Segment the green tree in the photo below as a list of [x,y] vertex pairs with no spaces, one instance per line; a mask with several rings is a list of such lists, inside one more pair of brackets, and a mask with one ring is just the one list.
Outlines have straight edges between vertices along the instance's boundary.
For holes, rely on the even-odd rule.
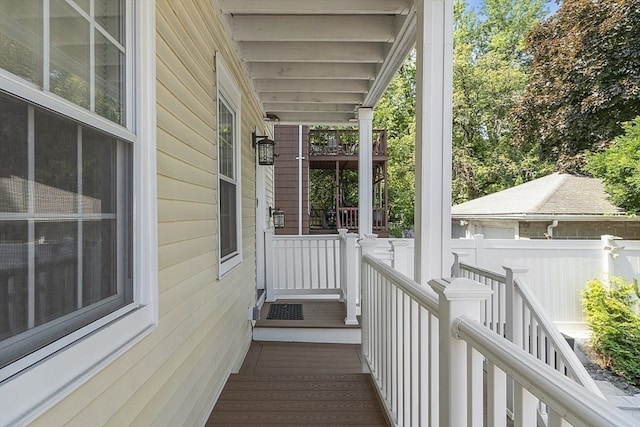
[[377,105],[375,110],[374,121],[374,127],[380,129],[386,129],[388,132],[388,140],[393,141],[409,134],[415,123],[416,76],[416,60],[415,51],[412,51],[405,62],[400,68],[392,80],[385,93]]
[[387,130],[388,175],[389,207],[389,221],[396,225],[390,232],[394,237],[401,237],[401,231],[412,229],[414,222],[415,166],[415,130],[416,64],[414,51],[408,58],[394,77],[387,90],[379,102],[375,110],[374,123],[374,128]]
[[640,214],[640,116],[634,120],[623,125],[624,134],[616,138],[614,142],[606,151],[587,156],[586,169],[595,176],[603,179],[606,191],[611,195],[612,202],[632,214]]
[[317,169],[309,169],[309,193],[311,209],[327,210],[336,208],[335,203],[335,170]]
[[538,147],[534,144],[524,147],[515,147],[513,143],[514,131],[514,118],[511,113],[519,101],[528,81],[530,62],[524,43],[525,35],[545,15],[544,0],[486,0],[478,15],[461,0],[456,3],[454,8],[455,28],[454,34],[453,97],[453,170],[452,197],[454,203],[459,203],[516,185],[547,174],[552,170],[551,165],[538,160]]
[[531,76],[524,96],[516,111],[518,142],[525,146],[540,144],[541,159],[556,163],[557,170],[565,172],[581,172],[584,164],[584,155],[587,150],[600,151],[623,131],[621,123],[633,119],[640,110],[640,0],[595,1],[591,0],[565,0],[553,16],[536,27],[527,38],[527,45],[533,57]]
[[408,133],[395,139],[393,145],[389,147],[388,177],[389,181],[389,201],[390,221],[395,225],[395,230],[391,230],[395,237],[401,237],[402,230],[408,230],[413,229],[414,222],[415,188],[415,124],[412,123],[408,129]]
[[[519,101],[528,80],[530,61],[524,42],[525,33],[544,16],[544,0],[486,0],[478,15],[461,0],[455,4],[453,120],[453,176],[452,191],[454,204],[504,189],[550,173],[553,165],[539,161],[538,145],[515,147],[513,143],[514,119],[510,112]],[[376,108],[374,127],[388,129],[390,221],[400,224],[400,228],[412,228],[414,216],[415,160],[414,152],[415,130],[415,54],[412,53],[396,75]]]

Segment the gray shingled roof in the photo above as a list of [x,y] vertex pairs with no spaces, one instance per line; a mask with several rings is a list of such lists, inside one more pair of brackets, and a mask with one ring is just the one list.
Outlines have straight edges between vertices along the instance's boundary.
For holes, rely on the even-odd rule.
[[623,214],[623,210],[612,205],[600,179],[553,173],[553,174],[492,194],[457,205],[452,207],[452,216],[457,217],[489,216],[582,215],[600,215]]

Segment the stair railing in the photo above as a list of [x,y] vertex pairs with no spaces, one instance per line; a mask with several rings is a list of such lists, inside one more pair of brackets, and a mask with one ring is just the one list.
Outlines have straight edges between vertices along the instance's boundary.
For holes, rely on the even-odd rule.
[[480,267],[464,263],[459,260],[461,254],[454,254],[454,264],[452,271],[454,277],[462,277],[471,279],[487,286],[493,291],[492,296],[483,304],[481,318],[483,324],[497,334],[506,338],[525,351],[599,396],[603,395],[561,333],[528,287],[522,274],[528,271],[525,267],[504,267],[506,274],[502,275]]
[[[421,285],[391,267],[376,256],[376,239],[361,239],[360,244],[362,255],[360,276],[362,291],[362,351],[390,420],[394,426],[508,426],[508,415],[516,426],[587,426],[618,427],[635,425],[633,421],[619,410],[523,349],[483,325],[481,317],[485,301],[496,293],[477,281],[466,278],[440,279]],[[544,419],[540,415],[539,407],[545,407]],[[514,403],[508,411],[510,396]],[[486,385],[486,401],[482,390]]]

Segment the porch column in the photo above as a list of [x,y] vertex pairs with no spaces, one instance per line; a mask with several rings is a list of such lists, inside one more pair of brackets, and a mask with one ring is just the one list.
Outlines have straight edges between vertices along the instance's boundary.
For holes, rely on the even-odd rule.
[[372,234],[372,220],[373,202],[372,197],[373,183],[372,144],[372,128],[373,110],[370,108],[358,108],[359,134],[359,163],[358,186],[359,190],[358,213],[358,231],[361,237],[367,234]]
[[418,0],[417,35],[416,46],[417,50],[416,73],[417,92],[416,107],[416,150],[415,251],[415,281],[427,285],[429,279],[448,276],[451,262],[450,246],[451,232],[450,216],[451,204],[452,82],[453,40],[453,0]]

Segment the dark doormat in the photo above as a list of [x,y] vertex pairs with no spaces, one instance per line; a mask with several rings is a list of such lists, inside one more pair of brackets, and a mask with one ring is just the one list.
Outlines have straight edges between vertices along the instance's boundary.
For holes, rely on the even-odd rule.
[[267,317],[268,320],[303,320],[302,304],[271,304]]

